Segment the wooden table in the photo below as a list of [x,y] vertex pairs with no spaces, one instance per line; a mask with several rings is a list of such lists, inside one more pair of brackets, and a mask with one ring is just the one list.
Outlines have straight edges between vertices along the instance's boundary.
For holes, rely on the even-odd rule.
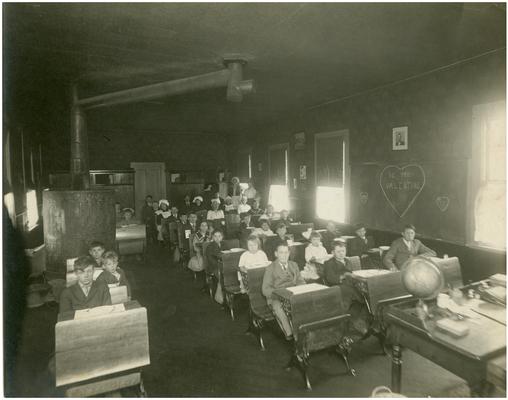
[[84,319],[75,319],[74,312],[59,313],[55,331],[56,386],[62,388],[68,397],[88,397],[113,391],[130,386],[139,385],[140,393],[146,395],[143,385],[140,368],[150,364],[148,334],[147,314],[146,309],[141,307],[136,301],[124,303],[124,311],[114,312],[95,316]]
[[294,340],[294,353],[287,367],[297,366],[302,373],[308,390],[312,389],[308,374],[308,369],[310,353],[327,348],[333,348],[343,359],[350,374],[355,375],[355,370],[350,367],[348,357],[353,341],[348,335],[348,324],[350,316],[343,309],[341,291],[339,287],[329,287],[318,284],[310,284],[276,290],[272,293],[280,299],[285,313],[288,317],[292,329]]
[[487,367],[489,363],[506,352],[505,325],[478,314],[477,318],[470,320],[466,318],[460,323],[467,325],[470,330],[466,336],[459,338],[455,338],[437,328],[436,323],[441,318],[440,313],[435,304],[429,303],[429,310],[435,317],[426,321],[427,330],[417,317],[415,311],[416,300],[413,299],[386,307],[385,319],[388,330],[388,338],[393,345],[392,358],[392,391],[401,393],[401,376],[402,370],[401,347],[408,348],[455,374],[467,381],[473,394],[485,396],[489,394],[489,385],[487,379]]
[[133,224],[128,226],[116,227],[116,243],[117,251],[120,256],[125,255],[144,255],[146,248],[146,226],[143,224]]

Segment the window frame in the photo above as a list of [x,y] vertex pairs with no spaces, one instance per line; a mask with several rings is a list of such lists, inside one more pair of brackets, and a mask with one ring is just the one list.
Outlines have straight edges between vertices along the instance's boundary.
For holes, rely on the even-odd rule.
[[318,133],[314,134],[314,176],[315,198],[314,214],[316,219],[323,219],[317,216],[317,189],[318,185],[317,166],[317,142],[320,139],[335,137],[339,138],[342,137],[345,148],[344,149],[343,159],[344,164],[343,173],[344,202],[345,206],[344,218],[344,222],[333,221],[340,224],[349,224],[351,220],[350,219],[350,180],[351,172],[349,154],[350,147],[349,134],[349,128],[340,130]]
[[269,186],[273,185],[272,181],[271,164],[271,157],[270,155],[272,150],[284,149],[286,153],[285,177],[286,183],[284,184],[288,187],[288,191],[291,189],[289,184],[290,180],[290,163],[289,144],[287,141],[286,143],[282,143],[269,146],[268,153],[268,164],[269,182]]
[[493,112],[506,112],[506,101],[499,101],[474,105],[472,108],[471,150],[471,156],[468,163],[468,178],[467,201],[466,232],[466,246],[477,249],[505,253],[506,247],[503,248],[495,247],[487,243],[475,240],[475,210],[476,200],[483,185],[490,181],[486,177],[488,167],[484,155],[486,151],[484,147],[485,143],[483,136],[483,131],[486,117]]

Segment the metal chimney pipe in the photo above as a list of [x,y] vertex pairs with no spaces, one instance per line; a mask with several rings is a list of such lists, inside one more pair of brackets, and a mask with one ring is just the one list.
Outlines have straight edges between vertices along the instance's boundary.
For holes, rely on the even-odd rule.
[[192,77],[158,83],[150,85],[114,92],[77,100],[75,104],[87,108],[93,108],[138,102],[187,93],[207,89],[223,87],[227,87],[227,100],[235,102],[241,102],[243,95],[253,91],[253,85],[252,81],[242,81],[243,66],[247,63],[245,60],[235,58],[233,59],[225,59],[224,62],[227,68],[222,70]]
[[115,92],[78,100],[77,104],[88,108],[92,108],[130,103],[144,101],[207,89],[226,86],[228,82],[230,73],[225,69],[219,71],[182,79],[163,82],[146,86],[130,89]]
[[90,187],[89,166],[88,157],[88,145],[86,125],[86,116],[84,110],[77,103],[77,89],[76,85],[73,85],[72,90],[72,95],[73,103],[71,111],[71,161],[70,165],[71,181],[71,188],[74,190],[88,190]]

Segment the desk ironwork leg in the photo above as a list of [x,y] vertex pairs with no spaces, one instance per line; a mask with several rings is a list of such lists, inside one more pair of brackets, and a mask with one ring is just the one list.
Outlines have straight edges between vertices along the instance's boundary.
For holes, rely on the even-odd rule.
[[470,390],[471,397],[480,398],[492,397],[493,391],[493,386],[489,383],[485,381],[483,381],[479,383],[477,382],[473,384],[472,383],[468,383]]
[[286,366],[286,370],[290,370],[292,367],[296,367],[302,374],[305,381],[306,389],[310,391],[312,388],[309,377],[308,372],[308,368],[309,364],[308,355],[300,353],[295,349],[292,354],[290,360]]
[[356,370],[350,366],[349,360],[348,356],[351,351],[352,345],[354,343],[353,339],[345,335],[339,344],[336,349],[336,351],[342,358],[345,364],[348,371],[352,376],[356,376],[357,374]]
[[265,351],[265,348],[263,339],[262,335],[263,321],[258,319],[254,317],[252,310],[250,310],[249,323],[247,330],[246,329],[246,334],[252,333],[257,337],[260,347],[261,351]]
[[400,393],[401,391],[401,384],[402,362],[402,358],[401,347],[397,344],[393,344],[392,351],[392,365],[391,388],[393,392]]
[[235,321],[234,306],[234,295],[230,293],[226,293],[226,302],[230,312],[230,314],[232,321]]
[[144,387],[144,385],[143,380],[141,375],[140,379],[139,388],[140,393],[140,397],[148,397],[148,395]]

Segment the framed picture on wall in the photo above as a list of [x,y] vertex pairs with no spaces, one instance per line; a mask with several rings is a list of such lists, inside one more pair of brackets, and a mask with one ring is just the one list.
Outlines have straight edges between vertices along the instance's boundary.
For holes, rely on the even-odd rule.
[[409,127],[405,126],[403,127],[399,127],[393,128],[392,133],[392,150],[407,150],[408,148],[408,128]]
[[297,150],[303,150],[305,147],[305,134],[304,132],[301,132],[294,134],[294,149]]

